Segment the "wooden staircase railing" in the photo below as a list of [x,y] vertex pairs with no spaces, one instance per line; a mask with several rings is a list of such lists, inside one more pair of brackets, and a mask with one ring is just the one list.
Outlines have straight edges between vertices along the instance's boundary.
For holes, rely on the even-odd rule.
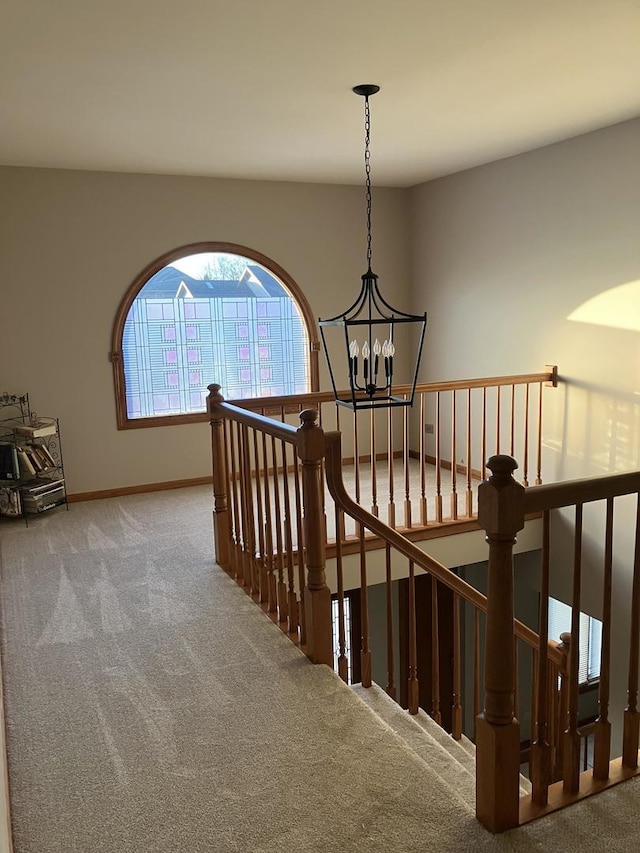
[[[300,412],[313,408],[319,413],[319,424],[325,432],[340,431],[343,435],[343,464],[349,467],[352,493],[357,501],[394,528],[426,535],[442,524],[474,520],[477,513],[476,491],[485,471],[487,457],[505,450],[523,460],[523,483],[542,482],[542,423],[544,387],[557,385],[557,367],[550,366],[540,373],[418,384],[413,410],[397,408],[354,413],[336,404],[332,393],[318,392],[287,396],[227,401],[232,405],[296,427]],[[356,542],[359,532],[356,524],[342,517],[340,530],[344,539]],[[409,386],[396,386],[393,393],[398,396],[410,393]],[[329,530],[329,542],[335,542],[335,531]]]
[[[607,500],[604,597],[605,623],[611,606],[613,497],[639,490],[640,475],[635,474],[526,489],[514,480],[515,460],[498,454],[487,462],[493,476],[478,487],[479,519],[489,542],[489,594],[487,598],[425,553],[399,530],[382,520],[373,501],[370,512],[358,502],[359,482],[356,477],[356,500],[347,492],[341,475],[345,460],[339,431],[325,432],[317,422],[316,411],[303,410],[299,429],[285,422],[287,414],[302,402],[278,402],[280,421],[225,402],[214,384],[209,401],[214,467],[214,524],[217,560],[316,662],[333,663],[330,596],[325,573],[327,526],[323,472],[332,497],[339,610],[338,671],[345,678],[343,588],[341,565],[348,548],[355,549],[360,561],[362,634],[360,676],[364,685],[372,683],[372,653],[369,635],[367,559],[371,542],[367,530],[383,544],[388,588],[399,574],[398,560],[408,561],[409,631],[407,690],[409,710],[417,711],[420,692],[416,639],[416,573],[429,573],[433,589],[431,615],[432,650],[430,711],[437,720],[451,700],[451,728],[455,738],[461,734],[461,606],[473,608],[474,701],[480,711],[480,671],[484,669],[484,712],[477,714],[478,818],[494,832],[509,828],[637,773],[639,714],[637,707],[638,636],[640,627],[637,535],[632,599],[629,692],[622,761],[609,762],[609,637],[605,628],[599,718],[595,727],[596,764],[590,784],[579,773],[580,755],[576,705],[577,685],[576,657],[547,637],[546,615],[549,591],[550,511],[576,504],[576,542],[574,550],[574,614],[580,606],[582,506],[589,501]],[[544,513],[540,633],[513,619],[513,543],[528,513]],[[516,718],[516,641],[533,651],[532,693],[536,726],[531,752],[532,798],[521,803],[518,795],[520,740]],[[450,698],[441,694],[438,617],[440,585],[448,590],[453,602],[453,685]],[[396,694],[393,657],[393,611],[387,597],[387,692]],[[485,630],[486,650],[483,658],[480,648],[482,626]],[[554,775],[560,767],[564,780],[556,784]],[[571,636],[579,638],[576,615]],[[355,534],[347,533],[346,519],[350,519]]]
[[[302,424],[298,429],[224,403],[217,385],[210,387],[209,407],[212,436],[214,502],[213,516],[216,561],[229,572],[293,635],[299,638],[312,662],[332,665],[331,602],[325,572],[326,531],[323,504],[324,489],[321,470],[324,453],[324,434],[316,425],[316,411],[308,410],[301,414]],[[296,482],[292,509],[289,485],[290,475]],[[295,578],[295,564],[300,572]]]
[[[552,513],[564,512],[573,533],[572,593],[571,597],[572,619],[570,636],[563,635],[567,663],[563,680],[558,721],[560,736],[555,746],[549,736],[554,709],[548,692],[539,691],[536,709],[536,723],[532,748],[531,779],[533,787],[531,801],[520,805],[519,822],[525,822],[597,792],[637,774],[640,727],[640,714],[637,705],[640,634],[640,471],[562,482],[523,490],[522,512],[543,513],[543,529],[539,639],[541,649],[547,640],[546,614],[548,610],[550,566],[553,556]],[[581,734],[578,719],[578,651],[580,643],[580,616],[583,585],[588,582],[592,589],[596,582],[601,583],[602,637],[598,694],[598,716],[594,725],[594,767],[581,773]],[[626,707],[619,721],[622,729],[622,756],[612,760],[610,707],[612,662],[623,665],[628,651]],[[619,625],[628,618],[629,630],[626,649],[612,650],[612,625],[614,617]],[[616,554],[616,527],[634,530],[634,547],[626,553]],[[547,675],[542,654],[538,659],[538,682],[544,685]],[[614,509],[617,498],[622,506],[623,517],[616,525]],[[621,586],[631,578],[631,589],[621,593]],[[584,523],[585,511],[589,513],[588,536]],[[614,591],[618,603],[614,614],[612,603]],[[600,561],[603,570],[593,570]]]

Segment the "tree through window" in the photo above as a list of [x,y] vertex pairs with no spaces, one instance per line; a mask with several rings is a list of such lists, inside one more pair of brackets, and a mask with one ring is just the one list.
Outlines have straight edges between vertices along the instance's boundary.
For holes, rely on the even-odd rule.
[[207,386],[214,382],[221,385],[226,399],[287,395],[317,390],[317,338],[311,312],[297,285],[276,264],[249,249],[221,244],[198,244],[163,256],[144,270],[129,289],[115,319],[113,356],[119,427],[154,425],[161,419],[185,421],[200,420],[206,410]]

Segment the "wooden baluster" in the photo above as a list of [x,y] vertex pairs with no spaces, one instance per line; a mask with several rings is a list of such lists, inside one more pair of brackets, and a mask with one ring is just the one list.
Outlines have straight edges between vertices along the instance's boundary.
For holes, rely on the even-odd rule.
[[538,652],[536,648],[530,646],[531,661],[529,693],[530,705],[529,709],[530,727],[530,745],[529,775],[530,781],[533,773],[531,767],[533,745],[536,731],[535,722],[537,716],[538,688],[538,671],[539,667],[538,662]]
[[226,419],[225,424],[225,443],[227,455],[228,486],[230,501],[230,534],[229,573],[234,579],[238,576],[237,563],[237,532],[238,528],[237,515],[237,502],[235,472],[235,457],[233,443],[233,433],[234,425],[232,421]]
[[[344,597],[344,587],[342,553],[342,543],[339,537],[336,540],[336,561],[338,608],[338,674],[345,683],[349,683],[348,672],[348,659],[346,655],[346,639],[345,620]],[[336,505],[335,510],[335,517],[336,529],[338,529],[339,521],[339,511]]]
[[355,499],[357,503],[360,503],[360,469],[359,446],[358,423],[358,411],[353,411],[353,433],[354,455],[354,467],[355,489]]
[[368,592],[366,560],[365,537],[365,529],[363,525],[358,524],[359,534],[360,576],[361,626],[361,682],[363,687],[370,687],[372,682],[371,671],[371,657],[369,627]]
[[387,408],[387,450],[389,500],[388,505],[388,522],[389,526],[395,529],[396,524],[394,494],[395,494],[394,471],[394,453],[393,430],[393,408]]
[[529,483],[528,477],[529,455],[529,412],[530,390],[529,383],[525,383],[525,390],[524,417],[524,433],[523,464],[523,485],[528,487]]
[[452,735],[455,740],[460,740],[462,736],[462,711],[461,698],[462,694],[461,677],[461,631],[460,608],[461,603],[460,598],[456,593],[453,596],[453,686],[452,709]]
[[238,485],[240,476],[239,472],[238,455],[236,447],[236,437],[239,426],[236,422],[229,422],[229,438],[231,466],[231,482],[232,500],[234,524],[234,542],[232,566],[235,579],[241,584],[242,579],[242,510]]
[[370,471],[372,499],[371,508],[371,513],[378,518],[379,513],[377,497],[376,440],[375,410],[371,408],[370,413]]
[[276,563],[274,558],[273,521],[272,500],[270,486],[270,472],[268,458],[267,438],[266,433],[262,433],[262,453],[264,474],[263,478],[265,494],[264,500],[265,514],[265,545],[266,553],[268,613],[277,614],[277,585],[275,573]]
[[253,445],[255,464],[256,494],[256,504],[258,520],[257,523],[259,555],[259,575],[258,579],[259,591],[259,601],[261,604],[268,601],[268,579],[267,562],[265,550],[265,540],[263,499],[261,479],[261,468],[259,456],[258,441],[258,430],[252,430],[253,434]]
[[564,658],[564,663],[561,671],[559,688],[555,685],[557,714],[556,719],[556,737],[552,742],[555,746],[555,757],[553,781],[561,780],[563,776],[565,745],[564,734],[568,724],[569,692],[569,683],[570,677],[569,670],[571,650],[571,635],[569,631],[561,634],[559,648]]
[[450,507],[450,515],[453,520],[458,519],[457,492],[457,434],[456,393],[453,389],[451,395],[451,484]]
[[539,644],[537,654],[537,684],[536,699],[532,719],[534,723],[532,735],[531,765],[532,798],[534,803],[543,806],[548,802],[548,788],[552,779],[552,754],[549,736],[549,692],[548,688],[550,672],[548,654],[549,567],[550,559],[550,511],[545,511],[543,517],[543,530],[541,576],[539,634]]
[[608,498],[606,502],[604,569],[603,584],[602,629],[600,672],[598,699],[598,715],[594,727],[594,778],[605,780],[609,777],[611,738],[611,725],[609,718],[610,678],[611,634],[612,568],[613,564],[613,524],[614,498]]
[[481,418],[482,422],[481,427],[481,455],[482,459],[481,466],[481,478],[484,479],[486,475],[487,451],[487,391],[486,387],[483,387],[482,392],[482,405]]
[[640,663],[640,517],[640,493],[637,498],[636,529],[633,574],[631,609],[630,640],[628,694],[628,704],[624,714],[622,763],[626,767],[637,769],[638,763],[638,752],[640,729],[640,713],[637,706],[638,686],[638,671]]
[[583,748],[582,757],[582,771],[585,772],[588,770],[588,750],[590,734],[589,736],[588,732],[585,736],[581,735],[581,751]]
[[[325,458],[323,457],[320,461],[320,479],[322,487],[321,491],[322,507],[322,516],[325,525],[324,538],[325,544],[327,541],[326,512],[326,493],[324,487],[326,483]],[[321,405],[317,408],[318,416],[317,423],[320,429],[322,429],[322,407]]]
[[496,391],[496,454],[500,456],[501,440],[501,386],[497,386]]
[[405,494],[404,507],[404,525],[409,529],[412,525],[411,498],[410,491],[410,480],[409,429],[409,411],[408,407],[403,407],[403,422],[404,442],[403,451],[404,473],[404,490]]
[[287,447],[286,442],[282,441],[281,446],[283,474],[284,509],[284,526],[286,557],[287,614],[289,634],[298,634],[298,604],[296,595],[294,573],[294,550],[292,534],[292,527],[293,521],[291,511],[291,501],[289,483],[289,470]]
[[410,714],[417,714],[419,705],[419,686],[417,670],[417,639],[416,616],[415,586],[414,563],[409,560],[409,571],[408,604],[409,611],[408,618],[409,639],[408,648],[408,709]]
[[516,638],[514,642],[514,671],[515,675],[514,694],[514,714],[517,719],[519,716],[519,682],[518,678],[519,666],[519,659],[518,642]]
[[513,472],[518,465],[511,457],[496,455],[487,462],[493,476],[479,486],[478,522],[485,531],[489,549],[486,634],[485,649],[485,693],[484,712],[479,715],[476,728],[477,746],[476,816],[491,832],[500,832],[518,825],[519,810],[520,735],[518,722],[514,715],[515,674],[513,670],[514,657],[513,606],[513,549],[516,533],[524,527],[524,488],[513,479]]
[[249,435],[249,426],[242,426],[242,439],[244,470],[244,498],[246,518],[246,578],[248,582],[249,594],[253,596],[258,590],[256,554],[253,480],[251,458],[251,443]]
[[[337,540],[339,539],[344,542],[346,535],[344,512],[340,511],[339,512],[336,518],[336,528],[335,535]],[[341,406],[336,403],[335,406],[335,425],[336,431],[341,432],[340,416]]]
[[300,630],[300,645],[306,645],[306,631],[305,608],[304,590],[305,586],[305,566],[304,533],[301,494],[300,476],[299,472],[300,464],[298,453],[296,448],[294,448],[294,480],[296,511],[296,524],[297,544],[298,578],[299,597],[298,614],[298,618]]
[[214,545],[216,562],[224,569],[228,571],[230,567],[230,557],[231,523],[228,504],[228,483],[227,450],[225,439],[225,420],[217,406],[225,401],[220,392],[222,386],[215,384],[209,385],[208,409],[210,416],[212,458],[213,492],[214,501],[213,512]]
[[326,521],[324,513],[324,485],[321,474],[321,464],[325,454],[325,440],[323,431],[316,423],[317,413],[313,410],[305,410],[300,414],[301,424],[297,432],[298,453],[302,462],[302,484],[304,515],[304,535],[307,570],[307,582],[305,588],[305,616],[307,632],[307,655],[314,662],[333,666],[331,610],[331,594],[326,582],[325,554],[326,550]]
[[282,518],[282,508],[280,492],[279,476],[275,437],[271,436],[271,452],[273,467],[273,486],[275,515],[276,549],[277,587],[277,598],[278,620],[281,624],[288,620],[288,605],[286,587],[284,580],[284,571],[285,563]]
[[573,588],[571,628],[571,642],[569,660],[568,723],[563,739],[564,745],[563,768],[563,789],[569,793],[576,793],[579,789],[579,764],[580,738],[577,730],[578,714],[578,680],[580,633],[581,574],[582,530],[583,506],[577,503],[575,513]]
[[441,452],[440,429],[440,392],[437,390],[435,404],[435,433],[436,455],[435,462],[436,494],[436,521],[442,524],[443,516],[442,487],[441,480]]
[[515,456],[515,404],[516,388],[515,384],[511,384],[510,407],[510,450],[509,452],[511,456]]
[[420,499],[420,523],[423,527],[427,526],[428,521],[427,516],[426,477],[426,463],[425,430],[426,426],[425,417],[425,396],[422,392],[420,395],[420,412],[419,421],[420,425],[419,436],[420,475],[421,498]]
[[396,700],[396,689],[394,681],[394,647],[392,585],[391,562],[391,549],[389,544],[386,544],[385,549],[386,581],[386,622],[387,644],[387,683],[386,692],[392,699]]
[[432,693],[432,709],[431,716],[438,725],[442,725],[442,719],[440,707],[440,644],[438,606],[438,587],[436,578],[431,576],[431,635],[431,655],[432,677],[431,691]]
[[535,484],[538,485],[542,484],[541,472],[542,460],[542,418],[543,396],[543,385],[542,381],[539,385],[538,412],[537,435],[537,451],[536,474]]
[[467,415],[466,438],[466,467],[467,485],[466,496],[465,515],[472,518],[473,512],[472,468],[472,398],[471,389],[467,390]]
[[238,484],[240,515],[240,537],[241,547],[239,557],[239,579],[243,587],[250,587],[250,569],[248,561],[248,532],[247,509],[247,494],[245,486],[246,476],[246,465],[243,436],[243,426],[236,422],[237,461],[238,469]]
[[474,712],[473,719],[473,741],[476,742],[477,738],[477,731],[476,724],[480,713],[481,689],[481,651],[480,628],[480,611],[474,608],[474,660],[473,683],[473,708]]

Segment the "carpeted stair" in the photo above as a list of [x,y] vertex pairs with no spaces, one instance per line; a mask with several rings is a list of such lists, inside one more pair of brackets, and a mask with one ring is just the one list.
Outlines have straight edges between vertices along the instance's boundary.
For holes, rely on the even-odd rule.
[[[410,714],[388,696],[384,690],[374,683],[370,688],[364,688],[361,684],[353,685],[352,689],[365,705],[377,715],[414,752],[418,759],[428,765],[438,776],[443,786],[464,803],[471,811],[475,812],[475,745],[463,734],[461,741],[456,741],[427,714],[421,708],[416,715]],[[521,794],[530,792],[530,784],[528,779],[521,777]]]

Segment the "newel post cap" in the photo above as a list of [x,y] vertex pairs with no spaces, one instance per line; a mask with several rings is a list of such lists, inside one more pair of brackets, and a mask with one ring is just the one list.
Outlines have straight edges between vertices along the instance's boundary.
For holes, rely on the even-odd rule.
[[[213,416],[215,404],[224,403],[224,398],[221,393],[221,386],[218,384],[213,383],[213,384],[208,385],[209,395],[207,399],[208,411],[211,419]],[[219,420],[221,416],[218,414],[216,419]]]
[[490,478],[479,485],[478,492],[478,522],[488,535],[512,537],[524,527],[524,502],[525,488],[513,478],[513,473],[518,467],[516,460],[506,454],[497,454],[488,460],[487,467],[491,472]]
[[324,432],[321,427],[317,424],[318,412],[313,409],[304,409],[300,414],[301,426],[297,429],[299,455],[303,462],[318,462],[325,456],[325,443]]
[[208,384],[209,395],[210,399],[215,399],[216,402],[223,402],[224,398],[221,394],[221,385],[214,383],[209,385]]

